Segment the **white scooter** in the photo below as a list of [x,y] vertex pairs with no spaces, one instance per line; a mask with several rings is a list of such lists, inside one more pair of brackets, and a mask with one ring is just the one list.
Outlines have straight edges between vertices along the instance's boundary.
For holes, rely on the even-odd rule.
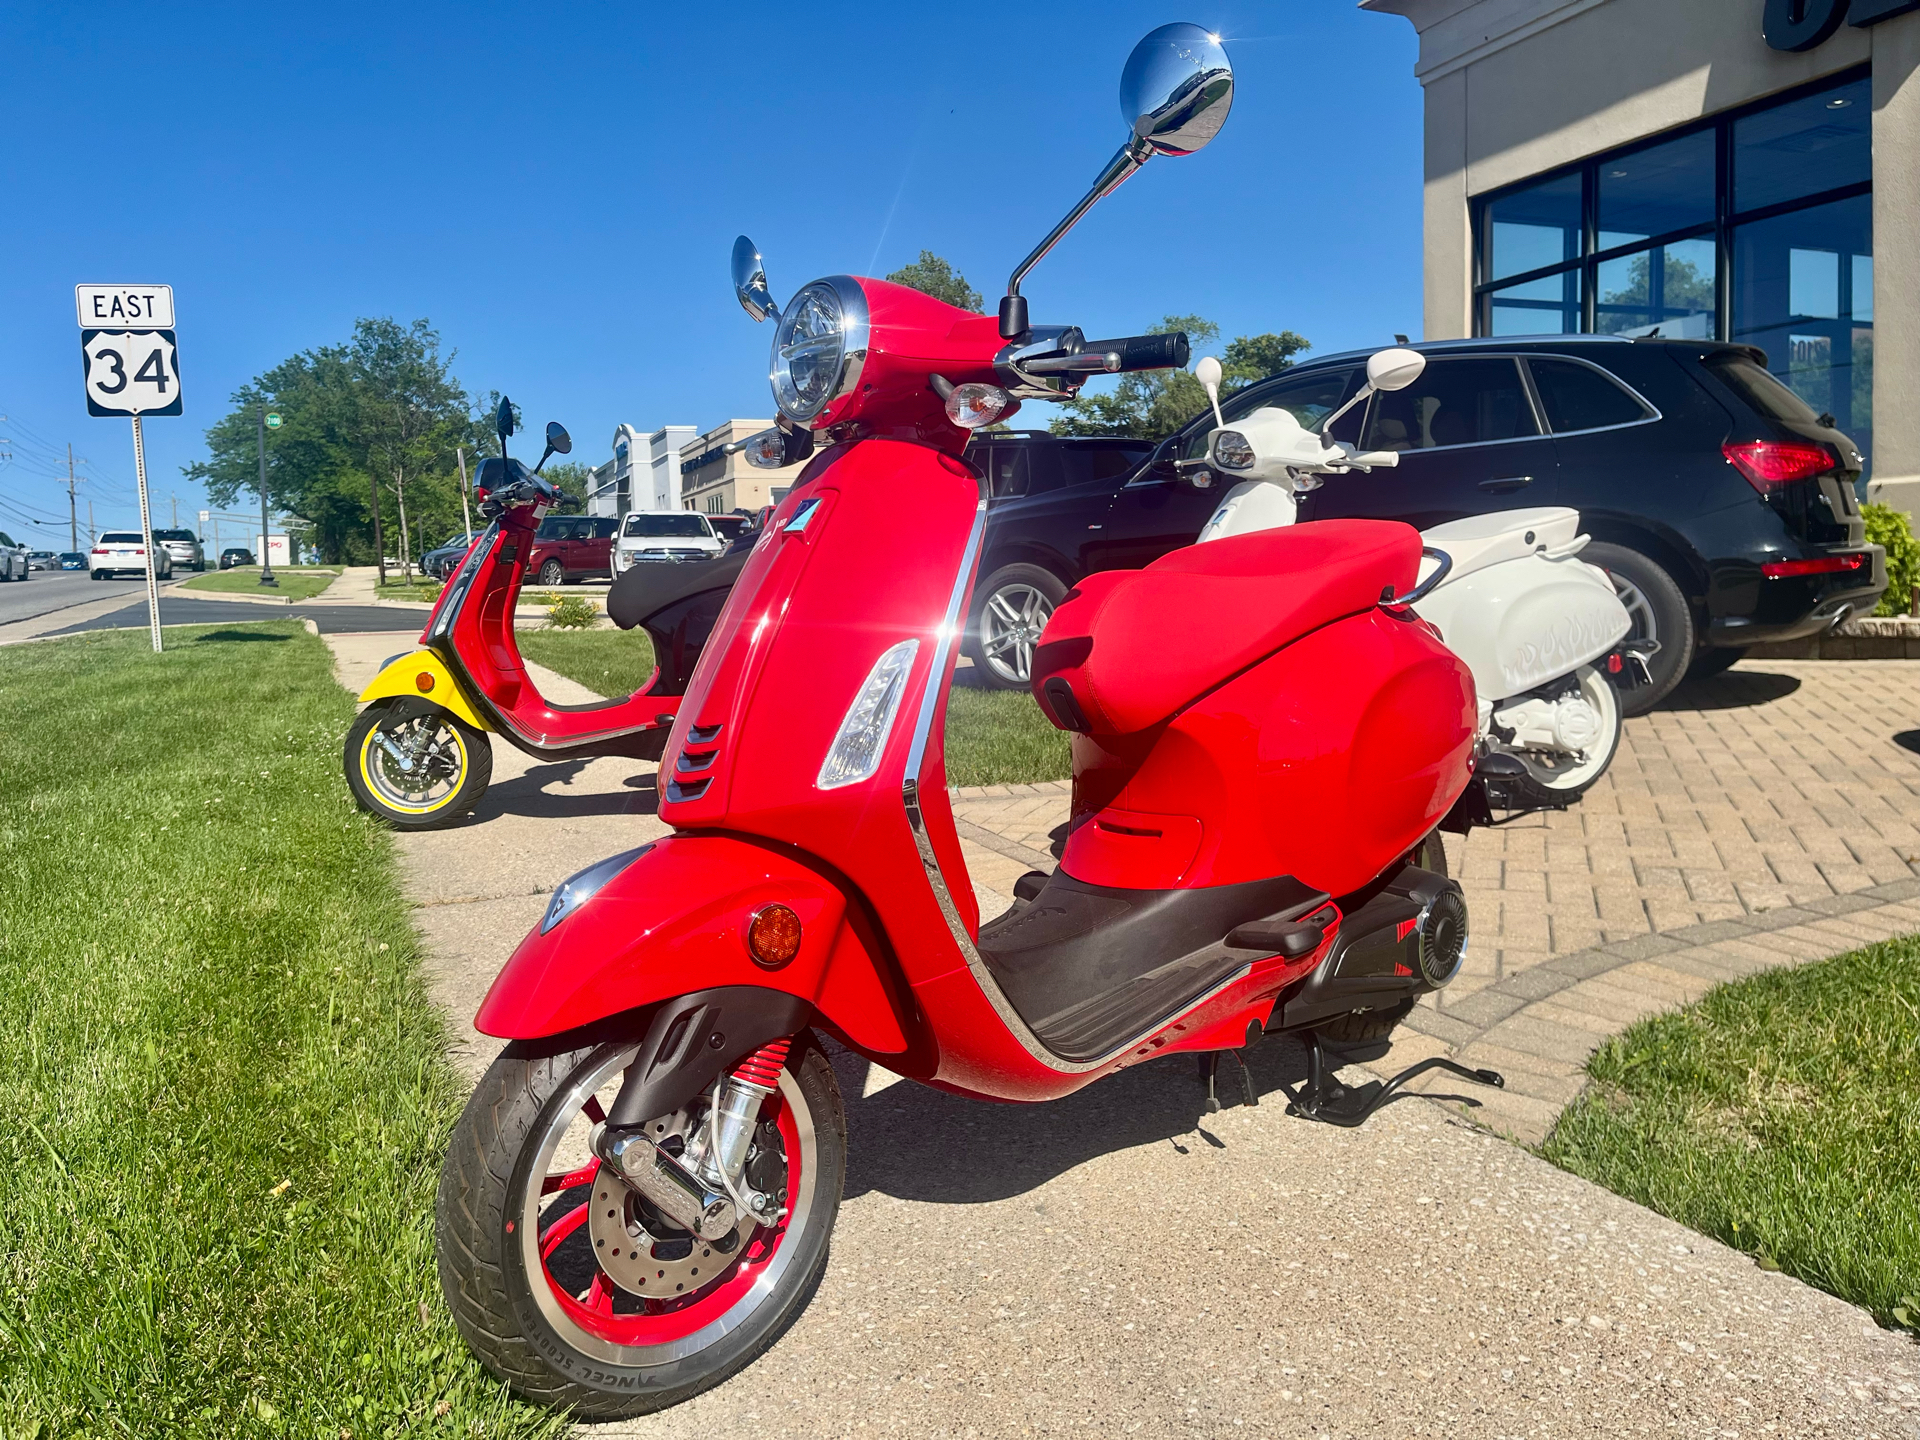
[[[1620,647],[1631,627],[1628,614],[1604,572],[1575,558],[1588,542],[1573,508],[1541,507],[1471,516],[1421,532],[1425,548],[1414,612],[1433,625],[1472,673],[1479,698],[1479,780],[1459,824],[1489,822],[1488,805],[1517,810],[1562,807],[1601,777],[1617,750],[1622,721],[1615,685],[1645,683],[1645,655]],[[1219,408],[1220,363],[1204,356],[1194,370],[1212,400],[1217,425],[1209,437],[1205,466],[1234,484],[1198,536],[1200,542],[1296,523],[1299,497],[1321,485],[1324,476],[1399,464],[1396,451],[1363,452],[1325,435],[1335,420],[1374,392],[1404,389],[1421,375],[1426,361],[1418,352],[1394,347],[1369,357],[1367,382],[1353,398],[1310,431],[1285,407],[1261,407],[1228,426]]]

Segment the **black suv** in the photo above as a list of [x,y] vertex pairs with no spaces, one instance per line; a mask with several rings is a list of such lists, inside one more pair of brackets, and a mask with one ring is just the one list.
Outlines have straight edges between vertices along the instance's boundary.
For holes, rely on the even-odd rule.
[[[1763,351],[1730,343],[1589,336],[1538,336],[1420,344],[1428,367],[1408,389],[1375,395],[1336,422],[1333,436],[1368,449],[1401,452],[1399,467],[1330,477],[1305,498],[1300,518],[1367,517],[1401,519],[1423,528],[1471,514],[1544,504],[1574,507],[1593,541],[1582,557],[1608,571],[1634,619],[1634,636],[1660,642],[1650,666],[1654,683],[1622,696],[1629,714],[1650,708],[1687,674],[1710,674],[1734,662],[1745,646],[1815,634],[1873,607],[1887,583],[1882,547],[1866,544],[1855,489],[1863,459],[1853,443],[1767,370]],[[1367,351],[1313,359],[1224,400],[1227,422],[1263,406],[1285,406],[1310,428],[1361,388]],[[1142,475],[1174,475],[1174,461],[1204,456],[1212,417],[1202,416],[1164,443]]]
[[1216,496],[1179,481],[1171,467],[1149,472],[1141,468],[1154,452],[1154,442],[1140,439],[1059,437],[1043,431],[995,431],[975,436],[965,455],[990,480],[990,501],[965,648],[989,688],[1026,688],[1033,648],[1048,618],[1068,589],[1086,575],[1100,570],[1139,568],[1171,550],[1192,543],[1211,513]]

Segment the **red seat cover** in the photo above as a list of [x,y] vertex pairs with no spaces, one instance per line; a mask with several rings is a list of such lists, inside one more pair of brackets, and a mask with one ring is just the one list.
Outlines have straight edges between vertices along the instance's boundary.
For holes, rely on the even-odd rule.
[[[1055,610],[1035,651],[1031,687],[1054,724],[1095,734],[1130,734],[1159,723],[1235,674],[1314,629],[1377,605],[1384,591],[1403,594],[1414,585],[1422,545],[1417,531],[1402,522],[1330,520],[1238,536],[1176,550],[1138,571],[1101,572],[1082,581]],[[1048,701],[1047,682],[1056,676],[1067,683],[1086,723],[1083,727]]]

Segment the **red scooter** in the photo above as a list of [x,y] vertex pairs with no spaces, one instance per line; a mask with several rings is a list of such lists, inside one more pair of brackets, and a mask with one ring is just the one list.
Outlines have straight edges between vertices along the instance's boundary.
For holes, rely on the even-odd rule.
[[[1055,612],[1035,656],[1035,696],[1074,738],[1073,826],[1058,870],[1025,876],[1008,913],[981,925],[947,797],[941,725],[986,514],[985,482],[960,458],[969,432],[1031,399],[1061,399],[1090,374],[1184,364],[1184,336],[1087,341],[1076,328],[1029,326],[1018,282],[1088,207],[1153,155],[1197,151],[1226,118],[1233,78],[1221,47],[1195,26],[1167,26],[1134,50],[1121,91],[1130,136],[1090,193],[1015,273],[997,321],[886,282],[837,276],[807,285],[778,313],[771,376],[784,427],[825,441],[752,552],[695,668],[660,767],[669,837],[599,863],[562,885],[485,997],[477,1027],[510,1041],[479,1086],[456,1133],[438,1194],[438,1255],[446,1298],[475,1353],[526,1395],[591,1416],[658,1410],[715,1384],[765,1350],[805,1305],[824,1267],[845,1171],[846,1119],[820,1034],[903,1076],[984,1100],[1047,1101],[1162,1054],[1198,1051],[1205,1069],[1273,1028],[1308,1037],[1311,1072],[1289,1095],[1301,1115],[1358,1124],[1400,1081],[1347,1093],[1327,1074],[1315,1026],[1396,1012],[1455,973],[1466,945],[1467,910],[1457,884],[1415,861],[1468,780],[1477,709],[1469,671],[1410,609],[1422,544],[1408,525],[1342,520],[1227,539],[1083,582]],[[735,249],[736,292],[756,319],[777,313],[755,250],[743,237]],[[1481,1082],[1499,1077],[1427,1061]]]
[[[491,523],[473,542],[441,593],[416,650],[390,658],[359,697],[364,705],[344,744],[343,765],[350,789],[359,805],[400,829],[429,829],[453,823],[470,812],[487,788],[493,771],[489,735],[497,733],[528,754],[559,759],[611,755],[658,760],[684,689],[671,669],[657,668],[646,686],[629,696],[581,706],[558,705],[543,698],[522,660],[514,634],[514,615],[541,514],[559,499],[557,490],[538,473],[550,455],[570,453],[571,439],[558,423],[548,424],[546,450],[532,470],[505,454],[515,427],[511,403],[503,397],[495,421],[503,454],[483,460],[474,480],[482,516]],[[637,597],[632,607],[646,615],[666,604],[666,597]],[[664,577],[679,567],[647,566]]]

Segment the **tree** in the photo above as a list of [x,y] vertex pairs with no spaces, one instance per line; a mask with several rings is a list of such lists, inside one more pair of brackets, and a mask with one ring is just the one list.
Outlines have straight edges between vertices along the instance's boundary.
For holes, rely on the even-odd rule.
[[391,496],[410,568],[413,534],[448,534],[460,526],[461,510],[454,447],[465,445],[470,462],[497,449],[485,414],[475,418],[432,329],[424,319],[404,327],[391,319],[361,319],[347,344],[319,347],[291,357],[233,393],[234,409],[205,432],[210,457],[185,468],[185,475],[202,483],[215,507],[252,502],[258,483],[258,410],[263,404],[281,413],[283,425],[267,432],[269,503],[311,530],[324,557],[337,561],[383,560],[377,513]]
[[947,260],[923,248],[917,261],[885,276],[888,281],[913,288],[963,310],[978,312],[982,311],[982,297]]
[[554,460],[548,463],[540,473],[561,493],[555,508],[557,513],[579,513],[585,510],[592,479],[593,467],[578,462]]
[[[1052,433],[1073,436],[1129,436],[1156,440],[1173,433],[1208,407],[1206,392],[1187,370],[1135,372],[1122,377],[1114,391],[1081,397],[1062,403],[1062,414],[1051,422]],[[1235,338],[1222,353],[1223,396],[1292,366],[1294,356],[1310,347],[1308,340],[1290,331]],[[1219,336],[1218,326],[1198,315],[1167,316],[1147,333],[1162,334],[1185,330],[1194,353],[1202,353]]]

